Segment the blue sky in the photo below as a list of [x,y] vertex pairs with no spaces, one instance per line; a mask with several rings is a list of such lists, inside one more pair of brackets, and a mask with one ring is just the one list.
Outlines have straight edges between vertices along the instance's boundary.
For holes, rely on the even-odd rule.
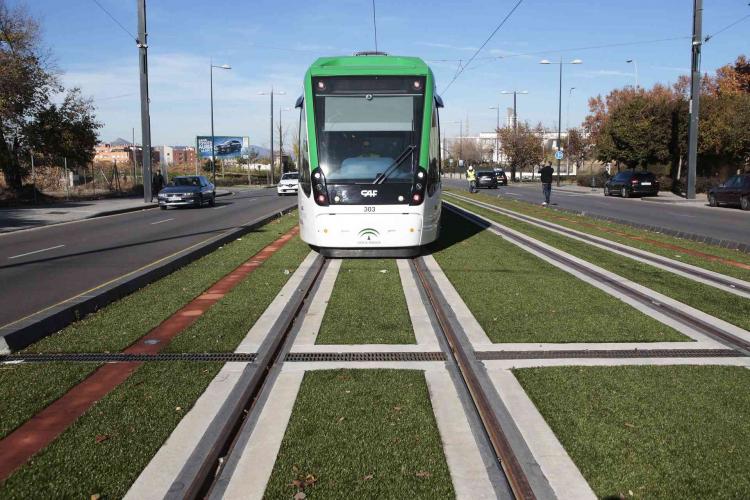
[[[287,93],[276,98],[280,107],[293,107],[306,67],[319,55],[341,55],[373,48],[371,0],[302,1],[298,0],[149,0],[148,5],[152,143],[157,144],[193,144],[196,136],[210,133],[208,62],[232,64],[233,70],[214,73],[216,135],[249,135],[252,144],[268,146],[268,97],[256,95],[272,86]],[[570,1],[525,0],[506,24],[443,96],[446,106],[441,117],[446,135],[457,135],[459,126],[448,122],[468,119],[470,133],[493,130],[496,114],[489,106],[512,106],[512,97],[500,95],[500,90],[529,90],[518,99],[519,119],[552,126],[557,122],[557,67],[537,64],[541,58],[583,59],[584,65],[565,67],[563,86],[563,124],[577,125],[586,114],[588,97],[634,83],[633,65],[624,60],[636,59],[641,86],[671,82],[689,71],[692,0]],[[104,122],[101,139],[130,138],[132,126],[140,140],[137,55],[135,44],[92,0],[8,0],[11,5],[22,3],[41,21],[45,45],[52,49],[66,85],[76,85],[95,99],[98,117]],[[462,60],[466,61],[512,7],[516,0],[418,1],[376,0],[379,48],[393,54],[420,56],[431,63],[441,92],[445,88]],[[750,55],[750,18],[704,44],[702,70],[709,73],[743,53]],[[704,33],[710,34],[750,13],[747,0],[714,0],[705,2]],[[132,0],[98,0],[132,33],[136,33],[136,2]],[[586,47],[670,38],[687,37],[672,41],[590,49]],[[285,127],[297,119],[294,112],[283,113]],[[568,101],[568,88],[576,87]]]

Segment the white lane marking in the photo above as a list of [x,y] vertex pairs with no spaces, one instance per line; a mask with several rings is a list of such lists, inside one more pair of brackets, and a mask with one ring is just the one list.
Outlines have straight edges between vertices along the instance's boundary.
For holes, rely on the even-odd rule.
[[170,219],[165,219],[160,221],[152,222],[151,225],[161,224],[162,223],[174,220],[174,218],[168,218]]
[[34,251],[21,254],[9,257],[9,259],[14,259],[34,254],[47,251],[52,250],[63,247],[66,245],[63,244],[59,245]]
[[212,209],[216,210],[225,208],[229,205],[223,205],[215,207]]

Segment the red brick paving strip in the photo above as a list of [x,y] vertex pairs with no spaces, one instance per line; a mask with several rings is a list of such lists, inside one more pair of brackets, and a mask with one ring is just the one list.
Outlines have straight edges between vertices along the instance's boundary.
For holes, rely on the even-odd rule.
[[[125,362],[104,365],[0,441],[0,482],[4,481],[17,469],[54,440],[97,402],[125,381],[143,362]],[[123,352],[130,354],[155,354],[162,350],[175,336],[191,325],[213,305],[288,242],[298,233],[299,228],[295,227],[259,252],[217,282],[202,294],[179,310]],[[145,342],[149,340],[159,340],[154,344]]]

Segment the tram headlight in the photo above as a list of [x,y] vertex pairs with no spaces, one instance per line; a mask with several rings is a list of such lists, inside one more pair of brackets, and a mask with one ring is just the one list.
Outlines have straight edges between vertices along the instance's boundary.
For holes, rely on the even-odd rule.
[[420,194],[419,193],[415,193],[412,197],[412,200],[414,204],[418,204],[420,203],[422,199]]

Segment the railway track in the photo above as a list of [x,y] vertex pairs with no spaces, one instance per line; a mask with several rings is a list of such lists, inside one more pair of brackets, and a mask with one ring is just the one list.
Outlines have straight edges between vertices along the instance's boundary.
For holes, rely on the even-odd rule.
[[682,262],[610,240],[592,235],[510,210],[464,196],[446,192],[447,195],[498,214],[506,216],[603,249],[610,251],[619,255],[652,265],[679,275],[720,289],[750,300],[750,283],[740,279],[714,272]]
[[445,203],[445,208],[471,222],[489,230],[513,243],[538,255],[567,271],[577,273],[588,278],[597,284],[615,292],[643,309],[653,311],[677,323],[715,340],[745,356],[750,355],[750,333],[740,328],[701,312],[622,278],[599,267],[565,253],[524,234],[506,227],[498,223],[456,205]]

